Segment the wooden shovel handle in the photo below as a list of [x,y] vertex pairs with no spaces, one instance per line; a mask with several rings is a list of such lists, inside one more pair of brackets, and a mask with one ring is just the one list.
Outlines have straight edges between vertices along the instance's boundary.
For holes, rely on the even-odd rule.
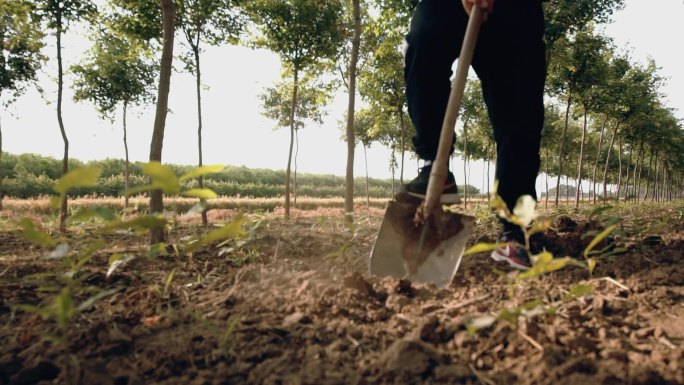
[[472,9],[461,49],[444,119],[441,131],[438,150],[436,158],[433,162],[425,200],[416,213],[417,221],[424,222],[439,203],[448,171],[448,161],[454,136],[454,131],[465,87],[469,69],[472,59],[481,23],[482,10],[475,5]]

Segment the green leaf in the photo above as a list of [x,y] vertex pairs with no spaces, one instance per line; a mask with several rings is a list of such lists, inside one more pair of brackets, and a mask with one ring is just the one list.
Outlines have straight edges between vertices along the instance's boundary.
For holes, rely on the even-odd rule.
[[206,166],[202,166],[180,176],[179,180],[181,183],[187,180],[199,177],[204,175],[218,173],[222,172],[226,166],[218,165],[208,165]]
[[152,258],[160,256],[164,256],[168,255],[168,253],[166,249],[166,245],[163,243],[156,243],[156,244],[149,246],[148,251],[147,249],[146,255],[148,258]]
[[229,223],[218,229],[212,231],[194,243],[188,246],[186,250],[188,252],[192,252],[198,248],[217,241],[241,236],[243,233],[242,228],[246,218],[241,215]]
[[95,302],[101,299],[109,296],[117,292],[119,289],[111,289],[107,290],[103,290],[92,296],[87,299],[78,306],[76,310],[79,312],[86,310],[93,306]]
[[466,250],[463,255],[465,256],[473,254],[475,254],[492,251],[500,247],[501,245],[497,243],[477,243],[471,247]]
[[588,269],[590,274],[593,274],[593,272],[597,263],[595,259],[593,258],[589,258],[587,261],[587,269]]
[[63,329],[67,328],[74,314],[75,310],[73,304],[73,300],[71,294],[71,290],[68,288],[63,288],[60,293],[55,299],[54,306],[54,310],[55,318],[59,327]]
[[152,178],[152,184],[156,189],[160,189],[166,193],[171,195],[179,193],[181,189],[179,180],[171,168],[163,165],[157,161],[152,161],[142,166],[143,172]]
[[20,219],[19,225],[21,228],[20,234],[28,241],[41,246],[46,247],[53,247],[58,243],[47,233],[43,232],[36,229],[34,224],[31,220],[27,218]]
[[90,219],[94,218],[98,218],[102,219],[106,221],[111,221],[116,219],[116,215],[110,210],[103,207],[97,207],[83,210],[72,216],[67,220],[70,222],[81,221]]
[[593,292],[594,288],[592,285],[585,285],[579,284],[570,289],[570,293],[569,293],[565,296],[565,300],[570,300],[578,298],[591,293]]
[[164,286],[163,293],[168,293],[168,290],[174,278],[175,273],[176,269],[175,268],[166,276]]
[[135,256],[124,254],[117,253],[112,255],[109,259],[109,267],[106,274],[107,279],[115,271],[119,268],[122,267],[130,261],[136,258]]
[[516,278],[516,280],[521,280],[530,278],[538,276],[561,269],[569,265],[582,266],[582,264],[569,257],[562,258],[558,258],[548,261],[544,260],[536,263],[528,270],[520,274]]
[[613,225],[611,226],[610,226],[605,229],[595,237],[585,249],[583,254],[585,258],[588,258],[589,256],[590,251],[604,239],[618,227],[618,225]]
[[213,190],[209,189],[190,189],[185,191],[184,191],[180,194],[187,197],[192,197],[204,199],[213,199],[217,197],[218,196]]
[[606,206],[600,206],[596,208],[590,212],[588,217],[591,219],[591,218],[599,215],[600,214],[613,208],[613,206],[608,205]]
[[82,167],[71,171],[61,177],[53,188],[53,190],[61,195],[66,194],[71,189],[75,187],[89,187],[96,186],[99,177],[101,173],[102,169],[98,167]]

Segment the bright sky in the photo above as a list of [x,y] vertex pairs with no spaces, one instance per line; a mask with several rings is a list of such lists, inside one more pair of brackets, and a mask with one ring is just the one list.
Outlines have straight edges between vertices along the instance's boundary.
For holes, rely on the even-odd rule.
[[[272,53],[241,47],[209,48],[203,57],[203,83],[209,86],[203,92],[204,140],[204,163],[278,169],[286,168],[289,137],[288,128],[274,131],[275,123],[261,116],[258,94],[280,79],[279,59]],[[668,106],[678,109],[677,116],[684,120],[684,57],[676,47],[677,36],[684,36],[684,3],[680,0],[659,0],[656,8],[651,1],[627,0],[627,8],[615,15],[615,23],[606,28],[607,34],[615,38],[615,44],[631,51],[633,60],[643,61],[647,56],[653,57],[662,69],[661,74],[670,78],[664,89]],[[24,95],[2,115],[3,150],[12,153],[30,152],[62,158],[63,145],[56,117],[56,74],[44,72],[39,83],[46,91],[44,98],[32,91]],[[71,78],[67,74],[63,111],[64,122],[70,142],[70,157],[85,160],[124,157],[120,121],[112,124],[99,118],[93,106],[88,103],[76,103],[72,101]],[[344,175],[346,164],[346,144],[341,140],[343,116],[346,106],[346,94],[341,93],[329,109],[330,113],[322,127],[307,127],[299,132],[299,172]],[[194,81],[190,75],[173,73],[163,155],[163,161],[178,164],[197,164],[197,126]],[[135,161],[147,161],[154,117],[154,107],[132,110],[128,120],[130,158]],[[368,152],[370,176],[390,179],[388,150],[375,144]],[[66,36],[64,54],[66,68],[78,61],[88,42],[84,38],[71,34]],[[359,145],[356,152],[355,176],[365,175],[363,151]],[[481,187],[484,182],[481,166],[475,166],[469,183]],[[417,163],[407,156],[405,178],[416,175]],[[54,58],[54,43],[50,42],[47,54]],[[454,167],[462,171],[462,163],[457,161]],[[51,64],[44,70],[55,72]]]

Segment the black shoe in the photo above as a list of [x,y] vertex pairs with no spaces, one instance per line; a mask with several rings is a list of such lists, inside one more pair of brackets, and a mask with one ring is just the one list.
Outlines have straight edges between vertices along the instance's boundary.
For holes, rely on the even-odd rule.
[[[400,192],[409,194],[410,195],[421,199],[425,199],[425,197],[429,181],[432,164],[421,168],[420,168],[418,176],[406,184],[401,186]],[[449,171],[443,188],[440,202],[444,204],[452,204],[460,202],[458,191],[453,173]]]

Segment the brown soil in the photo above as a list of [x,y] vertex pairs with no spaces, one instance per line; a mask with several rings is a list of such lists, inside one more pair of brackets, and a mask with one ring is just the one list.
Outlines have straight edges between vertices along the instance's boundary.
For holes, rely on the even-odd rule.
[[[11,231],[0,232],[0,384],[65,383],[102,384],[412,384],[684,384],[684,209],[659,206],[615,213],[623,218],[621,230],[597,248],[626,248],[626,253],[599,258],[593,278],[582,268],[572,267],[515,284],[509,283],[513,274],[483,254],[465,257],[453,284],[445,290],[367,275],[367,257],[384,212],[378,210],[358,212],[355,227],[345,226],[340,210],[296,212],[289,222],[279,213],[248,217],[246,236],[219,247],[212,245],[191,256],[172,254],[160,257],[145,257],[145,238],[125,233],[106,236],[106,245],[77,273],[74,302],[77,306],[97,289],[115,292],[74,316],[65,329],[20,305],[49,306],[54,300],[55,272],[65,268],[58,261],[41,258],[50,251],[30,244]],[[590,238],[582,235],[602,229],[601,220],[588,220],[585,215],[554,215],[555,227],[546,233],[546,247],[556,255],[579,257]],[[467,330],[472,322],[534,300],[543,305],[474,332]],[[193,219],[180,221],[169,242],[183,243],[185,236],[202,232]],[[485,219],[479,223],[470,243],[493,240],[496,234],[493,220]],[[106,278],[108,258],[115,253],[128,253],[138,257]],[[94,233],[75,229],[67,235],[72,250],[79,252]],[[569,299],[568,294],[580,284],[593,286],[593,291]],[[210,212],[210,220],[231,220],[236,212]]]

